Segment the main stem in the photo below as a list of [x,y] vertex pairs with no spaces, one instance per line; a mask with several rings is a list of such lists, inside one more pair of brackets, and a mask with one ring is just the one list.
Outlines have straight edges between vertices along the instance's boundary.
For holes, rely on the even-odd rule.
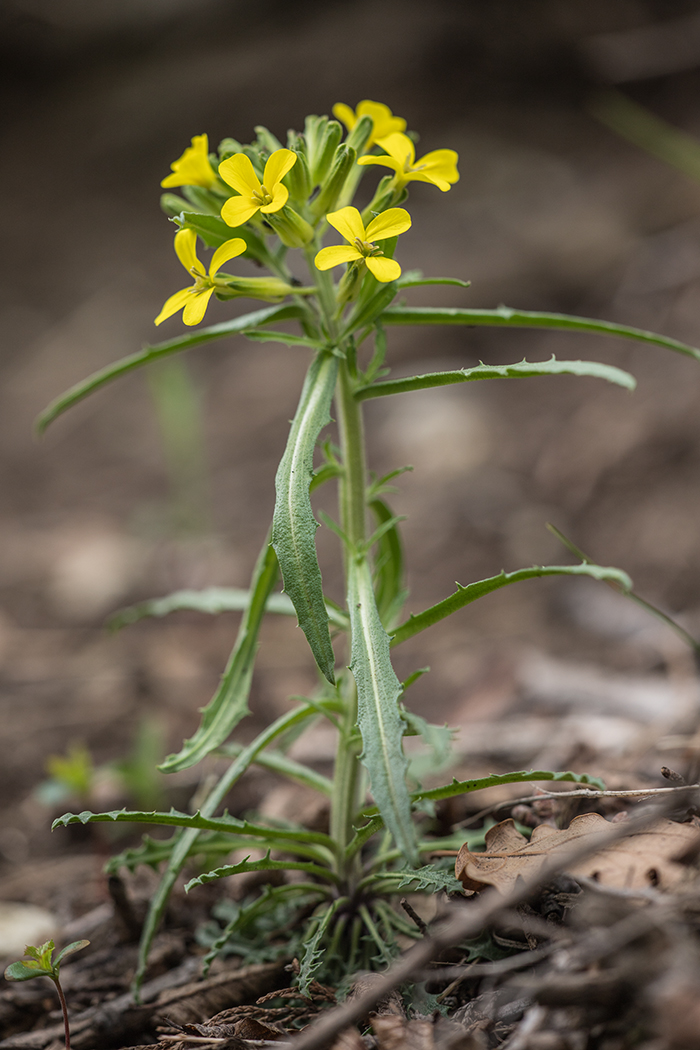
[[67,1005],[63,991],[58,977],[52,977],[55,986],[59,997],[62,1010],[64,1023],[65,1041],[66,1050],[71,1050],[70,1038],[70,1034]]
[[[366,474],[364,432],[361,404],[353,398],[352,384],[347,362],[344,358],[340,363],[336,403],[336,410],[343,467],[339,488],[340,515],[342,528],[348,541],[348,549],[344,550],[346,577],[349,561],[366,539],[366,503],[365,496]],[[351,882],[359,861],[358,855],[347,862],[343,853],[354,834],[353,822],[357,814],[360,768],[359,757],[361,746],[357,731],[357,694],[354,680],[348,675],[346,682],[343,721],[335,767],[331,819],[331,834],[340,847],[339,862],[345,869],[339,873]]]
[[[346,583],[349,561],[366,539],[366,467],[364,429],[361,404],[353,397],[353,385],[347,361],[344,357],[340,360],[335,404],[343,468],[339,481],[339,499],[341,526],[349,544],[344,551]],[[331,802],[330,833],[339,848],[338,856],[339,874],[350,883],[358,876],[358,856],[347,860],[343,854],[354,834],[353,824],[358,808],[358,800],[361,744],[357,730],[357,695],[355,683],[351,676],[346,676],[344,683],[344,707],[334,772],[334,787]],[[329,272],[316,271],[320,307],[328,333],[340,348],[337,332],[335,291]]]

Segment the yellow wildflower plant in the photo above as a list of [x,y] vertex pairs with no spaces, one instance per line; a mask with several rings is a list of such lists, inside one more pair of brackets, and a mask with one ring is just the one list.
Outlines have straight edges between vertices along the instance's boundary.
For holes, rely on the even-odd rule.
[[207,273],[196,253],[196,234],[193,229],[181,230],[176,234],[174,244],[176,253],[184,268],[195,277],[194,284],[190,287],[178,291],[168,298],[154,322],[157,326],[183,308],[183,322],[187,325],[196,325],[203,319],[209,301],[216,288],[215,275],[226,262],[242,254],[247,248],[246,242],[241,238],[234,238],[221,245],[214,253]]
[[165,188],[178,187],[188,185],[210,189],[218,183],[217,176],[209,161],[208,146],[208,136],[204,134],[199,136],[194,136],[191,140],[191,146],[186,149],[180,158],[171,164],[172,173],[162,180],[160,185]]
[[356,162],[361,165],[379,165],[391,168],[395,173],[394,181],[397,189],[403,188],[409,181],[420,181],[434,184],[444,192],[460,179],[457,168],[458,154],[452,149],[440,149],[428,153],[416,162],[414,142],[403,133],[394,133],[380,139],[377,144],[384,150],[386,155],[363,156]]
[[221,210],[221,216],[229,226],[236,227],[245,223],[259,211],[265,214],[277,213],[286,204],[289,194],[287,187],[282,184],[282,179],[296,162],[298,156],[290,149],[279,149],[271,153],[265,165],[262,184],[259,179],[248,156],[243,153],[237,153],[223,161],[219,166],[219,174],[224,181],[241,195],[237,197],[230,197]]
[[318,270],[327,270],[343,263],[363,262],[378,281],[385,283],[397,279],[401,273],[401,267],[395,260],[386,258],[374,242],[397,236],[410,228],[411,218],[408,212],[401,208],[391,208],[376,217],[365,228],[358,210],[351,205],[326,216],[327,222],[349,242],[348,246],[341,245],[324,248],[318,252],[314,261]]
[[345,125],[348,131],[352,130],[359,119],[366,115],[371,117],[374,125],[372,133],[365,148],[369,149],[380,139],[395,133],[403,132],[406,127],[406,119],[394,116],[390,108],[384,104],[368,100],[362,100],[354,111],[346,103],[336,103],[332,109],[333,115]]

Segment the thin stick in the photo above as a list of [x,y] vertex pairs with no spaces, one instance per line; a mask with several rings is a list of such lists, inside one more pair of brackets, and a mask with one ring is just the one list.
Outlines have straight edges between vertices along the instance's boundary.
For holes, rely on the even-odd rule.
[[478,812],[455,826],[459,828],[468,826],[498,810],[521,804],[547,799],[576,798],[590,798],[594,799],[612,797],[645,799],[700,788],[700,784],[694,784],[650,789],[608,790],[601,790],[586,788],[568,791],[554,792],[547,792],[543,791],[537,794],[498,802]]

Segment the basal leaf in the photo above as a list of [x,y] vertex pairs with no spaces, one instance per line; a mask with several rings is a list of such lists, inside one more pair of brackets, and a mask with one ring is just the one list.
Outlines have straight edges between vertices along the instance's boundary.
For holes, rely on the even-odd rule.
[[596,362],[584,361],[561,361],[553,357],[549,361],[531,363],[524,360],[511,365],[479,365],[475,367],[381,381],[359,388],[354,395],[360,400],[471,381],[499,378],[520,378],[568,374],[602,379],[630,390],[635,388],[636,380],[628,373],[616,367]]
[[41,435],[50,423],[69,408],[113,380],[127,374],[160,358],[174,353],[181,352],[206,343],[232,335],[239,334],[242,330],[283,320],[299,318],[303,315],[302,309],[295,304],[284,304],[266,308],[211,326],[200,328],[195,331],[151,346],[147,345],[141,352],[130,355],[100,369],[89,376],[52,401],[36,420],[36,432]]
[[630,590],[632,586],[630,578],[622,570],[590,564],[563,566],[537,566],[508,573],[503,571],[496,576],[464,586],[458,585],[458,590],[447,598],[417,615],[412,615],[392,633],[392,645],[399,644],[468,604],[500,588],[519,581],[548,576],[562,575],[567,576],[588,576],[605,582],[613,581],[624,591]]
[[211,701],[202,709],[200,725],[194,736],[184,741],[181,752],[167,756],[159,768],[161,772],[172,773],[191,767],[224,742],[241,719],[249,713],[248,703],[260,628],[267,606],[278,578],[278,566],[275,553],[266,542],[258,558],[251,583],[250,603],[245,610],[238,632],[237,639],[218,688]]
[[271,860],[269,853],[262,860],[252,861],[248,858],[237,864],[223,866],[192,879],[184,886],[187,893],[196,886],[204,885],[222,878],[237,874],[261,871],[283,871],[296,870],[303,871],[327,882],[339,883],[339,877],[329,869],[313,863],[299,862],[284,860]]
[[385,309],[381,316],[382,324],[451,324],[473,326],[495,326],[547,328],[590,332],[633,339],[667,348],[700,360],[700,350],[679,341],[637,328],[599,320],[554,313],[521,311],[502,306],[494,310],[395,306]]
[[598,790],[605,790],[605,784],[600,778],[592,777],[586,774],[580,774],[568,771],[564,772],[558,772],[538,770],[528,770],[490,776],[469,781],[460,782],[455,779],[452,783],[438,788],[418,791],[414,793],[412,797],[416,801],[424,799],[439,800],[470,792],[504,784],[538,781],[558,781],[571,782],[587,785]]
[[332,354],[319,354],[310,367],[291,428],[286,449],[276,474],[276,499],[272,530],[272,544],[276,552],[283,578],[284,586],[294,605],[300,625],[305,634],[318,665],[325,677],[333,684],[335,658],[330,637],[329,620],[323,596],[321,574],[315,546],[315,534],[318,524],[314,519],[309,496],[309,488],[313,475],[313,453],[320,431],[330,420],[330,406],[334,391],[338,364]]
[[[243,611],[249,608],[251,599],[251,590],[229,587],[212,587],[199,590],[180,590],[166,596],[147,600],[120,610],[109,618],[108,625],[110,629],[117,630],[149,617],[163,617],[173,612],[187,610],[213,615],[234,611]],[[271,593],[265,604],[265,612],[286,615],[294,615],[295,611],[291,600],[284,593]]]
[[305,940],[300,959],[300,968],[296,983],[301,994],[306,997],[309,993],[309,988],[324,959],[325,949],[321,944],[338,909],[348,903],[348,897],[341,897],[326,907],[322,914],[317,917],[316,925],[311,936]]
[[417,861],[415,834],[411,816],[411,803],[406,783],[407,761],[401,744],[405,728],[398,702],[402,687],[392,668],[389,652],[389,638],[382,625],[377,609],[369,564],[365,556],[352,556],[348,566],[348,604],[351,621],[352,640],[350,668],[356,681],[358,698],[358,724],[363,740],[362,762],[368,769],[374,799],[385,823],[408,862],[414,865]]

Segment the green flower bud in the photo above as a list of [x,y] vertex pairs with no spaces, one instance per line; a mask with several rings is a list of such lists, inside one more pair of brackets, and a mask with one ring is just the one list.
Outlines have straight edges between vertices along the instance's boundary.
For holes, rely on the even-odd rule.
[[347,178],[354,167],[357,155],[355,149],[345,143],[338,147],[330,173],[318,196],[311,204],[312,215],[317,219],[333,210],[343,190]]
[[215,194],[210,191],[197,186],[183,186],[182,189],[183,196],[189,201],[191,206],[187,209],[218,216],[221,210],[223,196]]
[[327,123],[318,155],[311,170],[313,185],[319,185],[323,183],[335,158],[336,151],[341,141],[343,132],[339,122],[332,120]]
[[306,117],[304,135],[307,146],[307,158],[310,170],[313,171],[320,153],[323,138],[328,120],[328,116],[320,116],[311,115]]
[[365,114],[357,121],[346,139],[346,145],[351,146],[356,152],[359,156],[365,149],[374,129],[374,123],[372,117]]
[[163,193],[160,198],[160,206],[162,210],[168,217],[173,218],[178,216],[184,211],[191,211],[191,206],[188,201],[177,195],[172,193]]
[[298,202],[305,203],[311,193],[312,183],[307,161],[305,153],[297,149],[291,149],[297,155],[297,161],[284,178],[283,182],[287,187],[290,193],[291,198]]
[[280,211],[265,215],[265,219],[275,231],[284,245],[290,248],[300,248],[311,242],[313,238],[313,230],[309,223],[290,207],[286,204]]
[[258,125],[254,127],[260,148],[270,153],[274,152],[279,149],[283,148],[279,140],[263,125]]
[[217,275],[215,286],[215,293],[217,298],[221,300],[227,300],[239,297],[246,297],[258,299],[269,302],[278,302],[294,292],[294,288],[279,278],[273,277],[231,277],[221,273]]

